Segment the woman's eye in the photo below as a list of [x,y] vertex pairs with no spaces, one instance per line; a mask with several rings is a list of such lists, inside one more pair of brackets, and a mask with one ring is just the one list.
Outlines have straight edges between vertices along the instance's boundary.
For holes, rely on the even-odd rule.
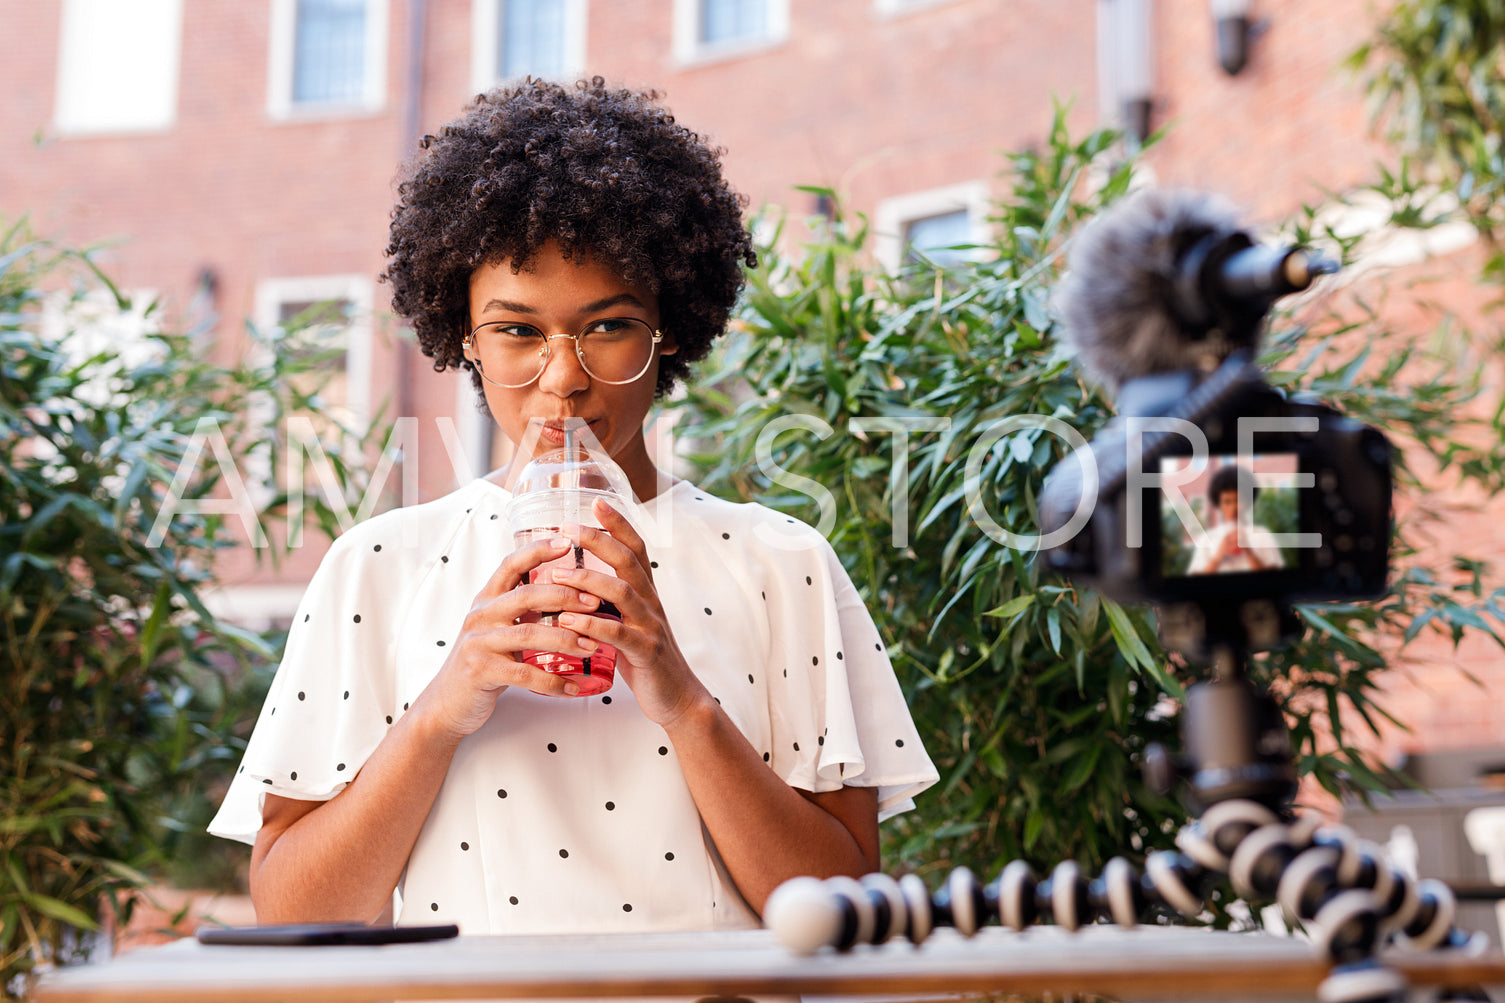
[[605,335],[619,335],[628,333],[636,327],[632,321],[624,319],[609,318],[594,322],[582,333],[595,336]]
[[488,329],[506,340],[522,341],[537,340],[542,339],[542,334],[535,329],[524,325],[499,325],[491,325]]

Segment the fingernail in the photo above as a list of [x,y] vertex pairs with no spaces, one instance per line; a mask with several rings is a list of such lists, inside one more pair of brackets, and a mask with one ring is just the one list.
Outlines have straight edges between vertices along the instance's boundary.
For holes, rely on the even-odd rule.
[[600,602],[599,598],[589,594],[582,593],[579,597],[581,603],[591,608],[596,608]]
[[580,648],[589,652],[594,652],[598,646],[597,642],[590,638],[581,636],[577,642]]
[[561,533],[571,540],[578,539],[581,529],[581,524],[573,522],[562,523],[560,529]]
[[564,687],[564,693],[568,696],[576,696],[580,691],[580,687],[574,683],[566,683]]
[[559,615],[557,623],[566,626],[573,626],[580,622],[578,617],[573,614],[565,612]]
[[553,568],[553,578],[556,582],[570,579],[577,576],[578,569],[568,568]]
[[550,545],[556,549],[565,549],[573,547],[573,542],[569,537],[561,535],[550,539]]

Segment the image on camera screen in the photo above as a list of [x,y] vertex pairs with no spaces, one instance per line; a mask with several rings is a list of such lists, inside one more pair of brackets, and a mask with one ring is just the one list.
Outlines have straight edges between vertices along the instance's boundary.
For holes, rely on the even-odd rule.
[[1294,547],[1279,546],[1280,534],[1291,540],[1300,529],[1297,490],[1298,458],[1294,452],[1248,456],[1170,457],[1161,459],[1161,576],[1167,578],[1269,572],[1297,568],[1298,555]]

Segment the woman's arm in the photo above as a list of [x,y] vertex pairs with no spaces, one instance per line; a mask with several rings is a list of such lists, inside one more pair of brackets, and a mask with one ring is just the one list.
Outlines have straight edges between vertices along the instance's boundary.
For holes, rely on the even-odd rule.
[[815,795],[790,787],[767,765],[688,666],[674,639],[650,574],[644,543],[626,519],[604,502],[597,502],[594,513],[606,531],[582,527],[581,543],[617,571],[615,577],[580,569],[555,576],[614,603],[623,616],[620,623],[590,616],[562,616],[560,623],[618,648],[618,666],[645,715],[667,731],[696,806],[732,878],[745,899],[759,913],[772,890],[791,876],[861,875],[878,869],[877,796],[872,788],[848,787]]
[[459,742],[487,721],[504,689],[514,684],[543,694],[566,695],[574,684],[516,659],[522,648],[569,651],[580,640],[573,632],[539,623],[516,624],[524,611],[562,609],[588,613],[598,603],[563,585],[523,585],[530,570],[568,550],[569,540],[535,542],[508,557],[476,598],[446,663],[387,734],[348,786],[328,802],[308,802],[267,794],[250,867],[251,891],[259,922],[372,921],[385,909],[440,788]]
[[760,914],[768,896],[783,880],[802,875],[828,876],[842,874],[857,877],[880,869],[876,789],[850,786],[826,793],[809,793],[790,787],[766,764],[717,703],[707,695],[665,726],[698,810],[734,882],[750,906]]
[[446,773],[458,740],[437,732],[420,709],[421,700],[397,722],[345,790],[327,802],[311,802],[266,795],[250,866],[250,890],[259,923],[338,921],[373,922],[391,901],[392,894]]

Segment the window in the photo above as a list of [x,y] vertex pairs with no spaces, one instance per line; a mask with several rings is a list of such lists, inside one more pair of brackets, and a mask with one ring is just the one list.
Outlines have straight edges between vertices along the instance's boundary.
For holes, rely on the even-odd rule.
[[328,362],[332,372],[321,393],[326,404],[325,415],[360,430],[371,417],[371,371],[372,361],[370,324],[373,294],[370,281],[362,276],[331,276],[267,280],[258,285],[254,317],[261,331],[297,327],[303,344],[338,353]]
[[59,63],[53,120],[59,132],[66,135],[165,131],[173,125],[176,113],[183,0],[135,0],[129,4],[113,0],[64,0],[61,13]]
[[982,242],[986,237],[987,189],[981,182],[974,182],[893,198],[880,203],[876,212],[876,253],[881,263],[892,269],[921,257],[937,264],[950,264],[976,256],[977,252],[968,248],[954,249],[959,245]]
[[945,264],[959,260],[963,254],[954,247],[976,240],[969,209],[962,208],[934,215],[910,220],[905,223],[902,238],[907,259],[915,259],[922,255],[930,260]]
[[586,0],[472,0],[472,87],[483,91],[500,81],[529,75],[562,81],[577,77],[583,72],[587,15]]
[[925,7],[929,7],[951,2],[953,0],[874,0],[874,5],[879,14],[886,15],[894,15]]
[[677,59],[683,63],[706,61],[775,45],[787,38],[789,27],[789,0],[675,0],[674,46]]
[[269,83],[269,112],[275,119],[379,110],[384,103],[388,0],[272,0]]

